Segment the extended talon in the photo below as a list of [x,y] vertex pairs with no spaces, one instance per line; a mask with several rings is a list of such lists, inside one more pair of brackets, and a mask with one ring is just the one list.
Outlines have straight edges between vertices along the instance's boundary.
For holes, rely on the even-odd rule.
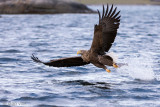
[[118,68],[118,64],[117,66],[114,62],[113,66],[114,68]]
[[105,70],[109,73],[112,72],[108,69]]

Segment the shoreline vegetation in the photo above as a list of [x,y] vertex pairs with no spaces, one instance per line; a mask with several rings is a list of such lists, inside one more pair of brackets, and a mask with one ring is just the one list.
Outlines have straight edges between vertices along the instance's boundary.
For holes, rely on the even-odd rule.
[[160,0],[72,0],[83,4],[90,5],[95,5],[108,4],[106,3],[110,4],[125,5],[160,5]]
[[68,13],[93,13],[96,11],[94,11],[89,8],[84,4],[71,0],[0,0],[0,14],[51,14]]

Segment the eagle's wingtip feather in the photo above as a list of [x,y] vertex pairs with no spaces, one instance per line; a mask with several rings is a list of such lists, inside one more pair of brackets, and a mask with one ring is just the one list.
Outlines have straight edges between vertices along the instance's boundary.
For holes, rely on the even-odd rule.
[[32,54],[31,59],[35,62],[40,63],[44,63],[38,59],[38,58],[33,55],[35,54]]

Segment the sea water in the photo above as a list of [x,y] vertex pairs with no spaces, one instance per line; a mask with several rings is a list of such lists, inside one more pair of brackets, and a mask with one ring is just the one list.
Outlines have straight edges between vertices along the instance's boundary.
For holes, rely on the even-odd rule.
[[[158,6],[122,6],[118,5],[118,10],[121,10],[121,22],[115,41],[110,50],[110,52],[114,52],[118,57],[117,63],[126,63],[126,65],[116,69],[112,67],[108,67],[112,73],[108,73],[104,70],[96,67],[91,64],[85,66],[64,68],[49,67],[44,65],[33,62],[30,57],[33,54],[43,61],[47,61],[58,58],[76,56],[76,52],[81,49],[89,49],[92,42],[94,25],[98,23],[98,14],[63,14],[31,15],[30,14],[24,15],[3,15],[0,19],[0,95],[0,106],[21,106],[34,107],[65,106],[96,106],[100,107],[115,106],[149,106],[160,106],[160,53],[160,13],[159,15],[160,7]],[[102,6],[88,6],[95,10],[100,9],[102,12]]]

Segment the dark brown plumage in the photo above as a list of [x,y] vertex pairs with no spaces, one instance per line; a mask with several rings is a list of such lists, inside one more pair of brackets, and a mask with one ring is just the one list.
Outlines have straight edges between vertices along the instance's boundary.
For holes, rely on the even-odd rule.
[[118,67],[116,64],[116,63],[110,55],[105,54],[105,52],[108,52],[112,45],[112,44],[114,41],[117,34],[117,29],[119,28],[120,22],[120,17],[119,15],[120,11],[116,12],[117,8],[113,8],[113,4],[109,10],[109,8],[108,4],[106,10],[104,6],[103,5],[103,10],[102,15],[101,15],[98,9],[99,20],[99,24],[94,26],[94,35],[91,47],[89,50],[80,50],[76,53],[79,54],[81,54],[81,56],[65,58],[58,59],[49,61],[50,62],[43,62],[33,55],[31,58],[36,62],[45,64],[46,65],[56,67],[63,67],[80,66],[85,65],[91,63],[96,66],[104,69],[108,72],[110,72],[111,71],[107,69],[105,65],[112,66],[116,68]]
[[32,56],[31,58],[34,59],[32,60],[38,63],[42,63],[49,66],[60,67],[67,67],[76,66],[80,66],[85,65],[90,63],[88,63],[83,61],[83,59],[79,56],[75,57],[63,58],[59,59],[51,60],[48,62],[43,62],[38,59],[38,58],[33,55]]

